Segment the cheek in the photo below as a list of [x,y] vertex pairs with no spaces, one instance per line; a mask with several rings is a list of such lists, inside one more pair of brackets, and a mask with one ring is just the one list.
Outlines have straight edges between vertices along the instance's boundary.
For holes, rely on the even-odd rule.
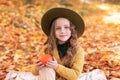
[[59,34],[58,31],[55,31],[55,36],[57,36]]
[[68,33],[71,35],[71,31],[69,29]]

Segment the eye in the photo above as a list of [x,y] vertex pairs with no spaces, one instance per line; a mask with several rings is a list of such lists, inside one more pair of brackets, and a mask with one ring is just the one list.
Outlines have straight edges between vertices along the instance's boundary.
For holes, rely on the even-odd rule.
[[59,27],[54,28],[57,30],[58,30],[62,29]]
[[65,29],[70,29],[70,26],[65,26]]

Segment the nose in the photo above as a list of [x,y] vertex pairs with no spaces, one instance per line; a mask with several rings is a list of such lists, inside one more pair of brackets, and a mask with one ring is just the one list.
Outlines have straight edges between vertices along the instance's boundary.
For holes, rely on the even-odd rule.
[[61,31],[63,34],[65,31],[65,30],[62,26]]

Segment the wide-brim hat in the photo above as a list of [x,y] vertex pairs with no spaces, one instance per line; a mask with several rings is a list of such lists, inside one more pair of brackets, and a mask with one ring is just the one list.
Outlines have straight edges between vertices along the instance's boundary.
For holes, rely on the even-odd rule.
[[67,8],[53,8],[49,10],[48,10],[43,16],[41,20],[41,26],[44,33],[48,36],[50,35],[51,25],[54,20],[59,17],[63,17],[69,19],[76,27],[75,28],[77,32],[77,36],[79,37],[83,34],[85,27],[84,21],[83,20],[79,14],[72,10]]

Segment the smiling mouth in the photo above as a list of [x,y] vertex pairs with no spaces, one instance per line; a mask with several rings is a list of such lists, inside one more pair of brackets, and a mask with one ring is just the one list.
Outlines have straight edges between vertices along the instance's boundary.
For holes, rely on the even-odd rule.
[[60,37],[64,37],[68,35],[60,35]]

